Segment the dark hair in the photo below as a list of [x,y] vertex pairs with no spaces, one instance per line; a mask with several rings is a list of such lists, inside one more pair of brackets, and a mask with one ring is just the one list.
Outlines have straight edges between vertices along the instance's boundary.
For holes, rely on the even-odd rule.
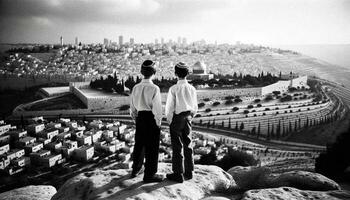
[[151,70],[143,68],[141,70],[141,74],[147,79],[153,75],[154,73],[155,75],[155,71],[153,70]]
[[175,74],[180,78],[184,78],[189,74],[189,70],[187,68],[183,68],[175,67]]

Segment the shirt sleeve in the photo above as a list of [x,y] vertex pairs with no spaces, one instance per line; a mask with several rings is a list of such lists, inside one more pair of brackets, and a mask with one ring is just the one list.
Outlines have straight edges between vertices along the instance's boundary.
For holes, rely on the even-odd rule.
[[197,93],[195,88],[193,88],[193,109],[194,107],[193,116],[194,117],[198,111],[198,104],[197,97]]
[[175,97],[172,91],[172,88],[170,88],[168,93],[167,98],[165,109],[165,113],[167,120],[169,123],[170,124],[171,124],[173,116],[173,115],[175,108],[175,99],[174,99]]
[[130,115],[132,118],[132,119],[136,120],[137,115],[137,111],[133,101],[134,96],[135,86],[132,91],[131,97],[130,100]]
[[161,125],[162,115],[162,109],[161,98],[160,89],[158,88],[156,88],[154,96],[152,100],[152,112],[154,115],[155,120],[157,125],[159,126]]

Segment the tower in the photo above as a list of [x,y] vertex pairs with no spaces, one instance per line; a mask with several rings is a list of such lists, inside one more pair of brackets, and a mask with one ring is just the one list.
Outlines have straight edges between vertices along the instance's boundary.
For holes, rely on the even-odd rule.
[[135,42],[134,38],[130,38],[130,45],[133,45]]
[[61,35],[60,40],[60,45],[63,46],[63,37]]
[[122,46],[123,44],[123,36],[121,34],[119,37],[119,45]]

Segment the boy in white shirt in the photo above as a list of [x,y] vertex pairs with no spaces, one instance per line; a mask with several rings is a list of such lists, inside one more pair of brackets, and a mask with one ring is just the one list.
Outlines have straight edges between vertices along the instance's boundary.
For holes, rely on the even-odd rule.
[[163,176],[157,175],[159,143],[160,139],[160,131],[162,115],[162,110],[160,89],[157,85],[153,84],[152,79],[156,71],[154,62],[150,60],[143,61],[141,68],[141,73],[144,77],[141,82],[133,87],[131,96],[130,111],[131,116],[136,122],[135,144],[133,154],[133,161],[131,177],[135,177],[141,173],[144,159],[145,158],[144,176],[143,181],[147,183],[154,182],[159,182],[163,180]]
[[189,72],[188,66],[184,63],[181,62],[175,65],[175,74],[178,79],[177,84],[170,87],[168,94],[165,110],[165,114],[170,125],[170,133],[173,152],[172,159],[172,167],[173,173],[165,175],[169,179],[181,183],[184,181],[184,177],[187,179],[192,179],[194,167],[193,155],[193,151],[191,143],[191,125],[192,119],[195,115],[198,109],[196,89],[186,81],[186,77]]

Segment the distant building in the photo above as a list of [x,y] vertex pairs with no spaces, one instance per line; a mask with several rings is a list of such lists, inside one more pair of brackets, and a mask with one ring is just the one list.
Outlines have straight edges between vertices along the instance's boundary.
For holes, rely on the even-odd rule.
[[4,135],[0,136],[0,145],[9,144],[10,142],[10,135]]
[[78,37],[75,37],[75,45],[79,45],[79,41]]
[[109,41],[108,38],[104,38],[103,43],[106,47],[107,46],[109,45]]
[[155,39],[155,44],[158,45],[158,39]]
[[79,148],[74,150],[74,156],[77,160],[82,161],[87,161],[92,159],[94,155],[94,147],[92,146],[83,146]]
[[161,38],[161,45],[164,45],[164,38]]
[[135,42],[134,38],[130,38],[130,45],[134,45],[135,43]]
[[9,152],[10,148],[10,145],[9,144],[5,144],[7,145],[0,146],[0,155],[4,154],[8,152]]
[[198,79],[207,80],[214,78],[214,75],[212,74],[208,74],[207,71],[207,67],[203,62],[197,61],[192,67],[192,74],[189,75],[188,78],[190,80]]
[[119,37],[119,45],[122,46],[123,44],[123,36],[121,34]]
[[23,138],[27,136],[27,131],[23,130],[24,131],[18,130],[14,130],[9,132],[8,131],[8,135],[10,135],[11,139],[12,140],[16,141],[20,139],[21,138]]
[[7,125],[4,124],[0,125],[0,135],[2,135],[10,130],[11,126],[12,125]]
[[27,155],[31,153],[36,152],[42,149],[43,149],[43,143],[34,143],[30,144],[24,147],[24,149]]
[[32,133],[36,134],[44,130],[45,129],[45,125],[43,124],[32,124],[28,126],[27,129],[28,133]]
[[21,137],[17,143],[17,146],[22,148],[29,145],[34,143],[36,142],[36,138],[32,137],[23,137],[22,139]]

